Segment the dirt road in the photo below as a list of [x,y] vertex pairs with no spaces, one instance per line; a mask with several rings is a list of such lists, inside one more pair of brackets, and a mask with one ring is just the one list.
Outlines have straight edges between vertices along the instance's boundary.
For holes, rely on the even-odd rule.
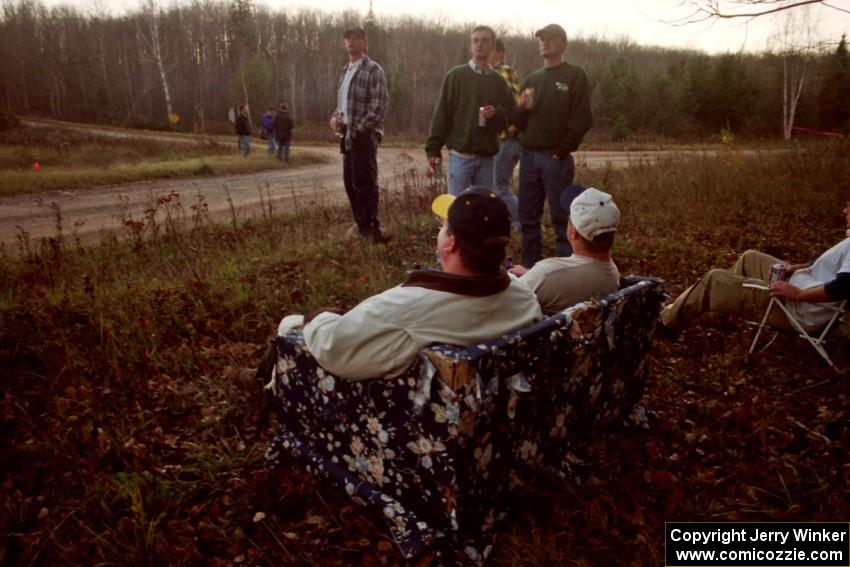
[[[189,207],[202,196],[213,219],[231,219],[234,210],[239,219],[261,214],[269,196],[274,210],[278,211],[315,202],[328,203],[343,201],[345,197],[338,149],[331,147],[311,147],[307,151],[322,156],[326,163],[260,172],[255,174],[229,175],[205,178],[156,180],[83,189],[49,191],[36,194],[0,197],[0,240],[8,248],[24,232],[32,239],[56,235],[56,210],[61,212],[63,231],[67,236],[72,231],[85,238],[96,236],[103,231],[120,230],[126,219],[140,220],[155,201],[174,192],[179,194],[182,207],[190,214]],[[382,149],[379,153],[379,168],[382,184],[390,185],[394,177],[416,165],[421,167],[424,162],[416,164],[408,151],[396,149]]]
[[[313,146],[305,149],[326,159],[326,163],[248,174],[205,178],[157,180],[84,189],[50,191],[37,194],[0,197],[0,241],[7,251],[12,251],[17,240],[24,235],[33,240],[57,234],[57,210],[61,215],[64,235],[76,234],[86,239],[96,238],[105,231],[122,231],[126,219],[140,220],[157,199],[176,192],[187,215],[191,213],[189,207],[201,197],[208,207],[210,216],[215,219],[230,220],[235,212],[239,219],[259,214],[271,204],[274,211],[290,210],[295,207],[345,202],[338,148],[331,146]],[[427,164],[421,149],[404,149],[383,147],[378,153],[381,186],[393,190],[399,187],[402,176],[412,171],[422,175]],[[636,160],[655,159],[682,151],[634,152],[587,151],[577,153],[578,168],[623,167]]]

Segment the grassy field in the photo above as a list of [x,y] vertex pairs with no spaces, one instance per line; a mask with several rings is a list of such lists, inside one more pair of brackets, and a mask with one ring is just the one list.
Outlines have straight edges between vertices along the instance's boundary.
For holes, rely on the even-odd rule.
[[[352,307],[360,299],[397,283],[413,262],[432,262],[436,226],[428,212],[433,189],[410,177],[398,196],[383,195],[382,216],[397,237],[383,248],[342,239],[351,217],[345,209],[304,209],[294,216],[266,218],[235,227],[213,226],[204,219],[168,216],[148,240],[112,237],[90,246],[60,234],[44,242],[20,242],[21,254],[0,258],[0,365],[5,379],[0,414],[4,441],[0,450],[0,563],[21,564],[400,564],[381,518],[364,513],[346,497],[315,482],[298,467],[270,471],[261,454],[273,434],[251,375],[280,316],[321,306]],[[835,375],[801,342],[781,337],[759,356],[746,357],[749,334],[740,322],[719,326],[694,326],[674,340],[656,339],[645,404],[658,415],[651,429],[595,438],[596,462],[580,486],[564,482],[530,486],[504,523],[492,560],[496,565],[655,565],[663,563],[664,520],[846,520],[850,515],[848,380]],[[614,193],[624,217],[614,250],[621,272],[661,276],[674,294],[711,266],[730,266],[737,254],[753,247],[796,262],[812,258],[845,235],[840,212],[850,192],[850,165],[847,145],[817,145],[785,155],[743,156],[732,150],[716,158],[698,156],[594,172],[580,181]],[[847,344],[840,342],[838,360],[847,363]]]
[[70,189],[154,179],[248,173],[321,162],[319,156],[299,148],[293,150],[290,165],[285,165],[267,155],[265,142],[255,138],[252,153],[248,158],[239,157],[236,142],[224,143],[216,139],[196,139],[190,142],[188,137],[162,134],[163,139],[132,138],[118,139],[101,134],[70,129],[63,125],[31,127],[23,126],[0,133],[0,195],[26,194],[56,189]]

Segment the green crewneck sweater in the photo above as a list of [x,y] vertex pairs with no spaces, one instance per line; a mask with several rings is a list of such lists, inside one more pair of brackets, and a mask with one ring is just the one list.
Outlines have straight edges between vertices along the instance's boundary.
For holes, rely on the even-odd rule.
[[592,125],[591,102],[591,90],[586,74],[581,68],[564,62],[554,67],[539,69],[527,77],[522,84],[522,89],[533,88],[533,107],[531,111],[517,109],[516,125],[521,129],[520,142],[524,149],[550,151],[562,159],[567,155],[577,150],[585,135]]
[[[428,156],[439,156],[444,144],[451,150],[464,153],[488,156],[495,155],[499,149],[499,132],[509,124],[515,108],[514,98],[505,80],[494,69],[482,74],[475,71],[467,64],[452,68],[445,77],[441,93],[432,117],[429,137],[426,144],[426,152]],[[496,116],[487,121],[487,127],[478,127],[479,108],[489,105],[496,107]]]

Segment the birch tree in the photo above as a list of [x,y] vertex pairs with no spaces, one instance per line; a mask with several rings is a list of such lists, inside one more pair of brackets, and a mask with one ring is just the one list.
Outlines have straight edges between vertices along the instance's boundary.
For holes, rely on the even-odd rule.
[[156,0],[147,0],[144,6],[144,12],[148,27],[148,34],[140,30],[140,35],[157,68],[162,86],[166,109],[166,119],[173,129],[174,123],[173,118],[174,114],[170,90],[163,58],[159,29],[160,11],[156,4]]
[[810,22],[809,9],[805,7],[796,11],[787,11],[784,17],[783,27],[777,35],[775,39],[778,45],[778,52],[782,61],[782,125],[783,137],[786,142],[791,139],[800,100],[807,82],[813,49],[813,28]]

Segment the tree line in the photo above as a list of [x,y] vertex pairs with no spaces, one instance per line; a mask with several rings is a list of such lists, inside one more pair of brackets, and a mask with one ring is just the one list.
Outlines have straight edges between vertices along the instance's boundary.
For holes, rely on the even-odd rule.
[[[265,108],[286,101],[299,123],[324,123],[335,106],[338,73],[347,60],[341,41],[342,30],[357,24],[368,29],[370,55],[385,68],[390,93],[387,131],[418,136],[425,134],[446,70],[469,59],[468,39],[471,26],[409,17],[363,17],[355,12],[332,13],[310,10],[271,10],[253,5],[250,0],[196,0],[162,10],[152,0],[137,10],[123,15],[91,14],[67,7],[48,8],[36,0],[5,1],[0,22],[0,109],[7,113],[147,127],[170,127],[184,131],[229,132],[227,109],[245,100],[252,108],[255,122]],[[642,46],[630,42],[578,37],[570,39],[566,60],[585,68],[593,86],[594,134],[618,140],[634,136],[692,137],[717,134],[723,130],[750,136],[781,136],[789,88],[800,95],[794,101],[793,123],[815,130],[850,131],[850,60],[845,39],[824,49],[789,48],[771,53],[708,55],[699,51]],[[508,48],[508,60],[523,77],[541,65],[534,37],[512,32],[500,35]]]

